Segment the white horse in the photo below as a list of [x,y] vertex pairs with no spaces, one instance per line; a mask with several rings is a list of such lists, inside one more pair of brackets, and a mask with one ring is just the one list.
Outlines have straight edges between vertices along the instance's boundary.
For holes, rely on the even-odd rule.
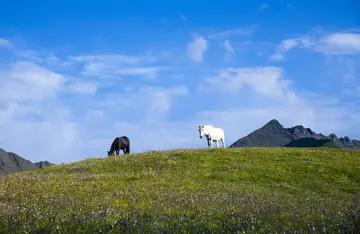
[[207,139],[209,148],[211,148],[212,144],[212,142],[215,142],[217,148],[219,147],[218,142],[220,139],[222,143],[222,148],[225,148],[225,144],[224,133],[223,129],[219,128],[216,128],[211,125],[200,125],[199,128],[200,140],[205,135]]

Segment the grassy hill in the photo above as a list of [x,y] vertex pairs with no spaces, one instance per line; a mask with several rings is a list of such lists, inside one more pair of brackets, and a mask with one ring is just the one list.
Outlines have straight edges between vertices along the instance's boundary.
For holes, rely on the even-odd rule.
[[0,233],[32,232],[45,233],[52,231],[63,233],[76,230],[80,232],[138,232],[184,232],[215,231],[234,232],[238,230],[250,233],[264,233],[285,231],[345,233],[360,233],[360,151],[353,151],[342,149],[256,148],[235,148],[225,149],[174,150],[105,158],[94,158],[66,165],[56,165],[38,170],[5,175],[1,175],[0,198]]

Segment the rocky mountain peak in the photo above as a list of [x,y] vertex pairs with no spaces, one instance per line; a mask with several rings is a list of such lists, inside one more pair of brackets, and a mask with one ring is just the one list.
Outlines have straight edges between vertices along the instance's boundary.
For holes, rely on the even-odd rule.
[[310,137],[315,136],[319,138],[320,137],[322,136],[318,135],[309,128],[305,128],[304,126],[300,125],[296,125],[296,126],[289,128],[288,129],[292,135],[294,139],[299,139],[305,137]]
[[337,138],[336,134],[332,133],[329,135],[329,139],[330,138],[333,140],[338,140],[338,136]]
[[284,127],[280,124],[278,120],[274,119],[270,121],[261,128],[259,130],[266,132],[273,133],[271,132],[278,134],[285,134],[285,135],[287,134],[283,132],[286,131]]
[[283,128],[283,127],[279,122],[278,120],[274,119],[272,119],[272,120],[268,122],[268,123],[263,126],[263,128]]
[[349,137],[347,136],[344,137],[344,142],[350,142],[351,141]]

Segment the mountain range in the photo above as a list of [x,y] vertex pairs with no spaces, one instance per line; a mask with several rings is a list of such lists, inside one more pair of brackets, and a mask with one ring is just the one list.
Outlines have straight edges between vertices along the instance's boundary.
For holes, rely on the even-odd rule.
[[360,148],[360,141],[356,140],[352,140],[347,136],[339,138],[332,132],[328,137],[320,133],[316,133],[309,128],[306,128],[301,125],[299,125],[289,128],[284,128],[275,118],[266,124],[262,127],[245,136],[231,144],[228,148],[239,147],[320,147],[339,148],[343,148],[359,150]]
[[32,161],[27,160],[16,154],[11,152],[7,152],[4,150],[0,148],[0,174],[3,173],[13,173],[17,172],[33,170],[41,168],[48,166],[54,165],[54,164],[47,161],[42,161],[34,163],[30,162]]

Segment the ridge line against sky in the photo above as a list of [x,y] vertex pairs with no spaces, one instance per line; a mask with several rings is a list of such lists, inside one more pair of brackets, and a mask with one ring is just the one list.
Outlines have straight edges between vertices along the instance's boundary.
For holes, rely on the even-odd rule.
[[348,0],[312,5],[307,1],[274,1],[243,3],[230,1],[225,4],[219,1],[208,2],[198,1],[191,6],[187,3],[156,1],[149,7],[146,2],[118,3],[73,2],[69,9],[70,2],[42,1],[30,4],[23,1],[3,3],[0,13],[2,17],[0,24],[0,148],[16,153],[33,162],[47,160],[54,163],[72,162],[91,157],[105,157],[112,141],[116,136],[127,135],[131,140],[133,152],[165,149],[207,147],[205,141],[199,139],[197,125],[210,124],[224,129],[227,146],[273,119],[277,119],[285,126],[303,125],[317,132],[360,139],[360,76],[360,22],[357,14],[360,3]]

